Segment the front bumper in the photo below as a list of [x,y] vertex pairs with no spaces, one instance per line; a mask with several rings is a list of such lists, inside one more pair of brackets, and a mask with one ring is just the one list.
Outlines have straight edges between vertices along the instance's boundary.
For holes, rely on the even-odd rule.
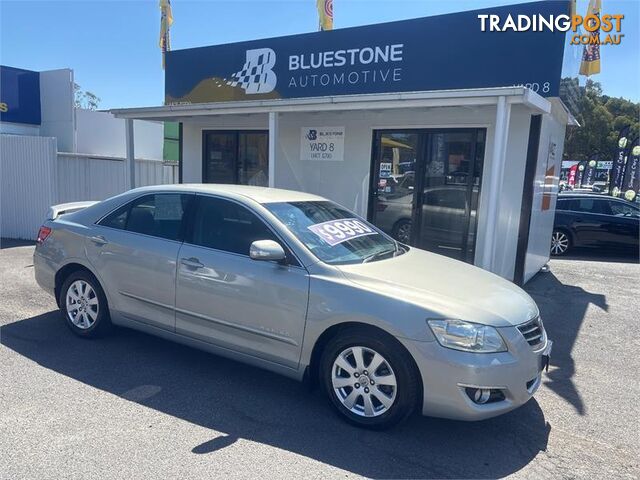
[[[541,371],[550,353],[552,342],[545,337],[543,343],[534,349],[529,345],[516,327],[499,328],[509,350],[505,352],[486,354],[463,352],[442,347],[437,341],[425,342],[407,340],[403,342],[413,355],[421,374],[423,386],[423,400],[422,411],[423,415],[469,421],[481,420],[502,414],[521,406],[531,398],[541,383]],[[499,389],[503,394],[505,399],[489,403],[479,404],[474,402],[466,392],[467,388]]]

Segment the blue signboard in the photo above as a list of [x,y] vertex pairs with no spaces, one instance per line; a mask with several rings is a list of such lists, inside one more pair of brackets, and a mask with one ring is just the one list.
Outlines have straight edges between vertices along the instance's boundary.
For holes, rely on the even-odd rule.
[[481,30],[480,14],[497,14],[504,18],[510,15],[559,15],[568,13],[568,2],[564,0],[529,3],[400,21],[382,24],[168,52],[166,59],[165,100],[167,104],[212,102],[277,98],[298,98],[340,95],[494,87],[526,85],[544,97],[559,95],[565,32],[551,31],[490,32]]
[[40,83],[39,71],[37,72],[0,65],[0,121],[37,125],[41,124]]

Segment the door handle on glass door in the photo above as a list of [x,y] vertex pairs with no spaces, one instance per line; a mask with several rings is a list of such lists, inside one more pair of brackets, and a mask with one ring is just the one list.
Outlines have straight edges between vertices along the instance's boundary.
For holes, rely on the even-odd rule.
[[192,268],[203,268],[204,264],[199,261],[200,260],[194,257],[190,257],[192,258],[183,258],[181,259],[181,263],[186,266]]

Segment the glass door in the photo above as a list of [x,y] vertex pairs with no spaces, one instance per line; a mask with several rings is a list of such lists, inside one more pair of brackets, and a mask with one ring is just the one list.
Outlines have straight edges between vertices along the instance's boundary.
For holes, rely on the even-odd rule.
[[427,153],[424,163],[422,194],[420,204],[419,233],[415,244],[420,248],[452,257],[460,260],[473,261],[473,246],[475,242],[475,223],[481,171],[482,156],[478,155],[478,143],[484,144],[484,136],[479,136],[477,130],[468,131],[448,131],[429,133]]
[[264,131],[203,131],[203,172],[202,177],[204,183],[239,184],[262,186],[268,186],[268,132]]
[[472,262],[474,256],[477,208],[484,151],[485,133],[484,129],[451,129],[447,130],[413,130],[376,132],[374,139],[373,181],[370,217],[375,224],[401,242],[461,260]]
[[238,172],[239,176],[238,181],[239,184],[259,186],[268,186],[268,132],[242,132],[238,134]]
[[203,133],[203,147],[204,151],[203,166],[203,183],[210,183],[233,184],[237,183],[236,161],[237,153],[237,136],[236,132],[214,132],[208,131]]
[[401,242],[408,244],[413,243],[411,238],[414,210],[417,199],[415,184],[416,174],[416,166],[421,156],[424,138],[419,132],[411,131],[394,131],[392,132],[378,132],[375,139],[377,153],[374,157],[373,166],[373,174],[374,184],[371,189],[372,195],[370,203],[371,213],[370,217],[375,225]]

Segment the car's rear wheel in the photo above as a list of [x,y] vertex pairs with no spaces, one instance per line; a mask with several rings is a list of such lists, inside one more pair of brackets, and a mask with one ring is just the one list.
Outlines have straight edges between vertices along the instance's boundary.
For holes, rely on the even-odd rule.
[[554,230],[552,234],[551,245],[551,254],[557,256],[563,255],[567,253],[571,247],[571,240],[569,236],[565,231],[561,230]]
[[351,423],[361,427],[376,429],[388,428],[405,420],[414,410],[417,404],[419,388],[418,377],[413,361],[407,351],[393,339],[375,331],[363,328],[346,330],[329,342],[322,355],[320,374],[326,392],[332,404],[341,416]]
[[87,338],[99,336],[106,333],[111,327],[106,297],[99,283],[92,274],[86,271],[78,271],[71,274],[63,283],[60,293],[59,305],[67,325],[76,335]]

